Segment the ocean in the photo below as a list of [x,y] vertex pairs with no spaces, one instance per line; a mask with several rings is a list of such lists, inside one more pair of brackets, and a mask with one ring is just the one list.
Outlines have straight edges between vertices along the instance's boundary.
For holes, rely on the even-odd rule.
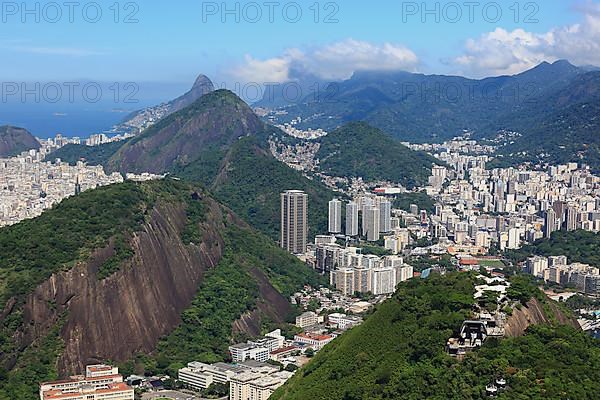
[[3,95],[0,107],[0,125],[11,125],[27,129],[35,136],[42,138],[54,137],[58,132],[67,137],[80,137],[84,138],[96,133],[101,133],[124,120],[127,115],[134,111],[162,103],[178,96],[183,93],[188,85],[168,83],[144,83],[137,86],[135,92],[127,92],[125,84],[120,85],[121,89],[118,100],[114,100],[114,92],[109,89],[110,84],[101,84],[103,95],[98,102],[83,101],[84,96],[79,91],[74,94],[75,101],[67,100],[68,92],[63,91],[59,102],[44,101],[47,97],[39,95],[39,101],[33,96],[26,97],[26,102],[21,102],[19,94],[11,96]]
[[131,112],[149,105],[140,105],[133,108],[113,108],[109,105],[71,104],[60,106],[38,105],[25,104],[21,105],[5,106],[0,109],[0,125],[11,125],[26,128],[36,137],[45,138],[54,137],[58,132],[68,137],[87,137],[92,134],[102,132],[121,122]]

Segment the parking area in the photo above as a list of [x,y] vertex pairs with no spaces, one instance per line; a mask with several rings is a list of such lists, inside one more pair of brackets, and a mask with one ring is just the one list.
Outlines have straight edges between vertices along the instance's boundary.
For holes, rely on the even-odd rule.
[[[142,396],[142,400],[201,400],[205,400],[198,395],[191,393],[193,392],[169,391],[163,391],[144,393]],[[227,400],[229,396],[227,396],[217,400]]]
[[202,400],[199,396],[194,395],[177,391],[161,391],[159,392],[144,393],[142,396],[142,400],[162,400],[166,399],[171,400]]

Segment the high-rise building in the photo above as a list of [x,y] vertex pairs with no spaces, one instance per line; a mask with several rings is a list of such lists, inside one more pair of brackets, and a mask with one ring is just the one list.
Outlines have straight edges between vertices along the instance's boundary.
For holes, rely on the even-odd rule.
[[364,214],[366,232],[365,233],[368,241],[375,242],[380,239],[380,212],[379,208],[375,207],[371,207],[366,210]]
[[290,190],[281,194],[281,247],[294,254],[302,254],[306,251],[308,232],[308,195],[302,191],[294,190]]
[[349,202],[346,207],[346,236],[357,236],[359,233],[359,221],[358,208],[358,204],[354,202]]
[[391,267],[382,267],[373,269],[372,276],[372,285],[373,287],[372,292],[374,295],[389,294],[394,292],[396,287],[396,270]]
[[567,207],[566,216],[566,229],[569,231],[575,231],[577,228],[577,222],[578,213],[576,208],[572,206]]
[[334,199],[329,202],[329,214],[328,225],[330,233],[342,233],[342,223],[341,225],[342,217],[342,203],[339,199]]
[[386,233],[392,231],[391,222],[391,201],[383,199],[379,202],[380,216],[380,233]]
[[546,211],[546,213],[544,231],[544,235],[546,238],[550,238],[553,232],[556,231],[556,222],[557,220],[555,211],[551,208]]

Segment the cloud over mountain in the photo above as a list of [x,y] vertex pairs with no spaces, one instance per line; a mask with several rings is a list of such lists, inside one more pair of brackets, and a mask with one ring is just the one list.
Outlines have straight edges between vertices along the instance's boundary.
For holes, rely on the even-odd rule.
[[485,33],[477,38],[467,40],[462,54],[447,62],[455,68],[455,72],[475,77],[519,73],[531,68],[543,61],[553,62],[559,59],[567,59],[577,65],[600,65],[600,3],[586,2],[578,6],[577,10],[583,14],[582,22],[575,24],[556,28],[544,33],[534,33],[519,29],[509,31],[502,28],[497,28],[491,32]]
[[273,82],[282,83],[297,79],[299,75],[313,75],[323,79],[332,80],[348,79],[356,70],[405,70],[414,71],[419,63],[417,55],[411,50],[402,45],[391,43],[376,44],[365,41],[346,39],[346,40],[333,43],[323,46],[306,49],[292,48],[285,50],[281,55],[267,59],[258,59],[246,54],[245,61],[230,70],[230,74],[236,79],[243,82]]

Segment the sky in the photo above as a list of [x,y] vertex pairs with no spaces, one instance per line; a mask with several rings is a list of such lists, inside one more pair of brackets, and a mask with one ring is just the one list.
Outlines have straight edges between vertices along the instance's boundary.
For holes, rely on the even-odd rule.
[[204,73],[221,86],[236,90],[236,84],[293,81],[309,75],[328,80],[348,79],[356,70],[403,70],[426,73],[455,74],[478,78],[487,76],[519,73],[542,62],[566,58],[577,65],[600,65],[600,0],[421,1],[384,0],[302,1],[211,1],[191,0],[161,1],[59,1],[0,2],[0,74],[3,82],[59,82],[81,80],[112,82],[162,83],[155,88],[164,97],[173,95],[191,83],[199,73]]

